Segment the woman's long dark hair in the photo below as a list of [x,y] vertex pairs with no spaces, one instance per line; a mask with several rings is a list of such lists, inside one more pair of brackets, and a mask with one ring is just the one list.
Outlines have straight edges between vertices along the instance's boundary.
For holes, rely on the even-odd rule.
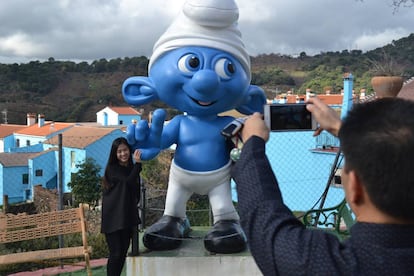
[[[103,189],[109,189],[110,185],[107,178],[107,173],[110,166],[115,165],[119,163],[119,161],[117,157],[117,151],[119,146],[123,144],[127,146],[129,149],[131,155],[132,151],[130,146],[127,141],[125,137],[119,137],[114,140],[112,144],[111,149],[107,163],[104,176],[103,175],[102,183]],[[133,165],[133,162],[131,156],[128,161],[128,167]]]

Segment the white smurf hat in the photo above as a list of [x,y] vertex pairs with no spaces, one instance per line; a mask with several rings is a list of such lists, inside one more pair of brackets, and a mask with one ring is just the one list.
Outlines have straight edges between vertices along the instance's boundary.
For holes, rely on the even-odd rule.
[[150,59],[149,68],[150,69],[155,60],[168,51],[185,46],[205,46],[225,51],[231,54],[241,62],[248,75],[250,75],[250,58],[241,39],[241,34],[238,28],[237,23],[239,15],[238,8],[234,0],[187,0],[185,3],[181,12],[166,31],[155,44],[153,49],[153,53]]

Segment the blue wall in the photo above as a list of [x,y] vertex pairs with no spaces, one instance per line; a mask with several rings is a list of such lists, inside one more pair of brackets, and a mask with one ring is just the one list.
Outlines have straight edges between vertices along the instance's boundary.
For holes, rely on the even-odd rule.
[[[295,132],[271,132],[269,140],[266,145],[266,153],[277,178],[285,204],[291,209],[297,211],[299,210],[304,211],[312,208],[321,196],[327,184],[335,158],[335,153],[317,153],[310,151],[316,148],[316,138],[312,136],[313,131],[299,131]],[[324,206],[326,207],[336,205],[345,197],[342,189],[331,187]],[[233,182],[233,199],[237,202],[237,194],[235,191]]]

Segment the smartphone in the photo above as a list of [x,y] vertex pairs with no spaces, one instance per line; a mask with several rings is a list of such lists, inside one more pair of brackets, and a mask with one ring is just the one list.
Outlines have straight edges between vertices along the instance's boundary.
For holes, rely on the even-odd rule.
[[268,104],[264,106],[264,119],[267,126],[271,131],[288,131],[311,130],[315,130],[317,127],[317,122],[313,117],[311,112],[306,109],[306,104],[304,103],[295,104]]

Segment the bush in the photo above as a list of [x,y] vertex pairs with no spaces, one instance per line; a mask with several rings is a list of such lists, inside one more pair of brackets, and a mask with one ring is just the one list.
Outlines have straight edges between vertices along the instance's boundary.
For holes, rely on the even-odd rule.
[[88,239],[88,243],[91,247],[92,245],[92,250],[91,259],[95,259],[104,258],[108,257],[109,253],[109,252],[105,238],[104,234],[98,233],[100,234],[94,234],[89,236]]

